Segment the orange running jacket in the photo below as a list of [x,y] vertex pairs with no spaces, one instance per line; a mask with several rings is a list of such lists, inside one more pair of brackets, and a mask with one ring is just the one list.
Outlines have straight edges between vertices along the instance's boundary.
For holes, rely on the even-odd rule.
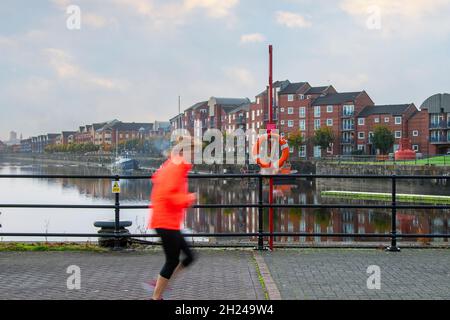
[[187,175],[192,166],[191,164],[185,163],[181,157],[171,159],[170,157],[152,177],[152,190],[150,198],[152,208],[149,220],[148,229],[162,228],[163,229],[180,230],[183,219],[184,219],[185,209],[191,206],[195,200],[195,194],[188,193],[188,186]]

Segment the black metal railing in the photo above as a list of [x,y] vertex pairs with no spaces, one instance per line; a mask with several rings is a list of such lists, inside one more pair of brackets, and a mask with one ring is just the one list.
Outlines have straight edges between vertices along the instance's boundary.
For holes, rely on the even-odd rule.
[[[258,237],[257,250],[265,250],[264,237],[290,236],[311,237],[342,237],[365,238],[391,238],[391,244],[386,248],[390,251],[399,251],[397,240],[403,238],[449,238],[450,234],[397,234],[397,209],[450,209],[450,205],[423,205],[419,204],[411,205],[398,204],[396,198],[398,180],[409,180],[450,179],[448,176],[425,175],[418,176],[400,175],[381,176],[377,175],[351,175],[297,174],[283,175],[277,174],[271,175],[249,174],[190,174],[188,179],[258,179],[258,203],[216,204],[195,204],[192,208],[208,208],[212,209],[235,208],[258,208],[258,232],[246,233],[208,233],[184,234],[188,237]],[[391,203],[386,205],[346,204],[271,204],[263,202],[263,181],[268,178],[291,179],[385,179],[391,180]],[[264,208],[323,208],[327,209],[342,208],[367,209],[391,209],[391,233],[317,233],[295,232],[264,232],[264,225],[263,212]],[[52,208],[71,209],[75,208],[94,209],[114,209],[115,215],[115,227],[113,233],[18,233],[8,232],[0,233],[0,237],[113,237],[117,239],[125,237],[141,238],[150,237],[159,237],[155,234],[128,234],[120,233],[120,209],[144,209],[151,208],[151,205],[120,205],[120,194],[116,192],[114,205],[26,204],[14,204],[0,203],[0,208]],[[149,176],[126,175],[122,176],[96,175],[89,176],[79,175],[20,175],[2,174],[0,179],[10,178],[15,179],[33,179],[37,178],[46,179],[66,178],[75,179],[108,179],[113,181],[128,180],[149,179]]]

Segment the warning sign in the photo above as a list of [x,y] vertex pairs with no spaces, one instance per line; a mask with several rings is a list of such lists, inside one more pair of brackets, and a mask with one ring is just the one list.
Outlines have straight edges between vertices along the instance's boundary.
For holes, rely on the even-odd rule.
[[120,193],[120,182],[118,181],[113,181],[112,184],[112,193]]

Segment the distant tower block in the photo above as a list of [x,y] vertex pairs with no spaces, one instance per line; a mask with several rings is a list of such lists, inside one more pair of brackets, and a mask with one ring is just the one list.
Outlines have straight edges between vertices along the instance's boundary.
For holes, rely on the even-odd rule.
[[411,142],[409,138],[403,138],[401,139],[400,140],[400,144],[399,148],[400,149],[395,152],[395,160],[414,160],[416,157],[416,153],[415,151],[411,149]]
[[8,140],[13,141],[17,140],[17,133],[15,131],[11,131],[10,134],[10,139]]

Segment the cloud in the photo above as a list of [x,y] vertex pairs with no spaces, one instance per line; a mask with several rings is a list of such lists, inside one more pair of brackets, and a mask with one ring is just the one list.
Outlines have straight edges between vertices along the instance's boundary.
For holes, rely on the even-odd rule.
[[94,86],[109,90],[117,89],[122,90],[128,86],[124,81],[103,77],[83,69],[72,62],[73,58],[66,52],[60,49],[52,48],[48,48],[43,50],[48,59],[49,64],[60,80],[73,80],[77,84],[84,86]]
[[343,0],[341,3],[341,8],[348,13],[352,15],[360,15],[367,16],[369,8],[375,6],[379,8],[382,14],[413,18],[420,17],[440,10],[444,6],[448,6],[450,2],[447,0],[431,0],[427,1],[421,0],[395,0],[397,1],[389,0]]
[[81,20],[82,26],[86,25],[93,28],[97,29],[102,28],[108,25],[111,21],[102,16],[91,13],[82,13],[81,18]]
[[434,35],[442,34],[446,34],[450,32],[450,25],[447,20],[450,7],[450,1],[446,0],[431,0],[427,1],[421,0],[341,0],[340,7],[343,11],[352,16],[360,23],[366,25],[370,30],[371,20],[375,19],[379,21],[376,30],[380,30],[383,36],[400,35],[405,35],[417,38],[418,33]]
[[236,82],[243,86],[250,87],[254,86],[255,84],[255,80],[252,74],[248,69],[240,67],[228,67],[230,68],[225,68],[225,74],[231,81]]
[[240,39],[240,43],[242,44],[251,43],[260,43],[265,41],[265,36],[259,33],[253,33],[251,34],[245,34],[241,35]]
[[184,0],[183,6],[188,10],[191,10],[196,8],[200,8],[205,9],[210,17],[218,18],[225,17],[230,15],[230,11],[238,4],[239,0]]
[[307,28],[312,26],[312,23],[304,18],[304,17],[296,13],[285,11],[277,11],[276,14],[276,19],[277,23],[285,26],[289,28]]

